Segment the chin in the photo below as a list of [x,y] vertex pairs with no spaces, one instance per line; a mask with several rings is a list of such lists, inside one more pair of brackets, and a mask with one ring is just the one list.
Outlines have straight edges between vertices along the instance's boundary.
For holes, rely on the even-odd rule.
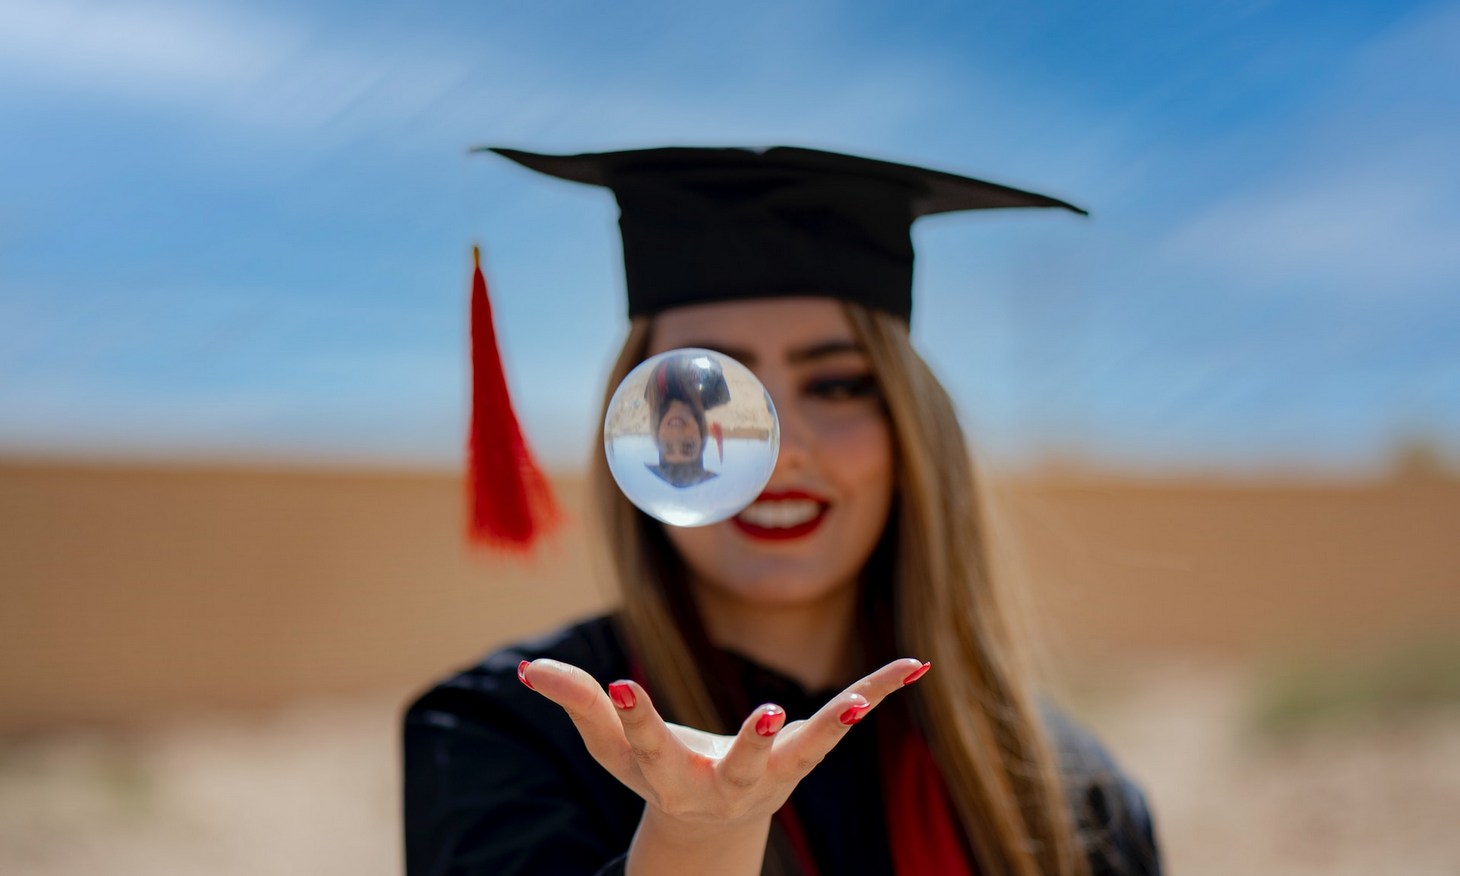
[[861,563],[849,563],[847,553],[833,548],[846,540],[829,531],[816,533],[810,538],[784,542],[748,540],[726,523],[700,529],[672,531],[669,537],[700,585],[717,594],[736,601],[778,607],[815,603],[857,586]]
[[855,576],[850,573],[838,574],[826,569],[791,568],[750,570],[723,569],[714,577],[700,576],[705,585],[729,597],[770,607],[785,607],[818,602],[856,586]]

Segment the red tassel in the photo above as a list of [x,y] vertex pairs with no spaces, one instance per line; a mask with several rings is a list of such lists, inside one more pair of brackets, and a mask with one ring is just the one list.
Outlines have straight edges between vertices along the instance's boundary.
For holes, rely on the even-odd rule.
[[471,318],[473,401],[468,451],[470,506],[469,538],[472,542],[522,550],[530,549],[534,541],[558,521],[558,511],[547,480],[535,464],[513,410],[497,344],[485,279],[481,269],[479,248],[473,247],[474,268],[471,297]]

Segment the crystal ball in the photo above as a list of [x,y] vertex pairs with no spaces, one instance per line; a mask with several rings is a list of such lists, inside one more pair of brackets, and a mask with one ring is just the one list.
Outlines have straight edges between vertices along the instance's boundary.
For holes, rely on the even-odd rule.
[[605,452],[611,473],[626,497],[642,511],[667,524],[686,527],[707,525],[729,519],[754,501],[761,494],[775,467],[779,444],[779,423],[769,393],[749,369],[732,358],[708,349],[684,348],[657,354],[635,367],[617,387],[608,406],[604,427]]

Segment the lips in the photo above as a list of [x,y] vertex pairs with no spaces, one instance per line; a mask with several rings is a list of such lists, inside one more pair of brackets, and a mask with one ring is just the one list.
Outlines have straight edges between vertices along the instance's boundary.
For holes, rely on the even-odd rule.
[[731,520],[741,532],[753,538],[768,540],[787,540],[807,536],[821,525],[830,506],[829,501],[805,491],[766,491],[755,502]]

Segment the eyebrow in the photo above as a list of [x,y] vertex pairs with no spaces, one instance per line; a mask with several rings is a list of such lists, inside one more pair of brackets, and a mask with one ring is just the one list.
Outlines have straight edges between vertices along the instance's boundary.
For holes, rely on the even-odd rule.
[[851,340],[832,340],[791,351],[787,358],[790,363],[802,363],[845,354],[860,354],[864,352],[859,344]]
[[[865,354],[863,349],[857,341],[838,339],[821,342],[791,350],[786,357],[788,362],[794,364],[802,364],[834,356],[848,354]],[[749,367],[755,363],[756,356],[749,351],[711,342],[701,341],[689,343],[682,346],[709,349],[730,357]]]

